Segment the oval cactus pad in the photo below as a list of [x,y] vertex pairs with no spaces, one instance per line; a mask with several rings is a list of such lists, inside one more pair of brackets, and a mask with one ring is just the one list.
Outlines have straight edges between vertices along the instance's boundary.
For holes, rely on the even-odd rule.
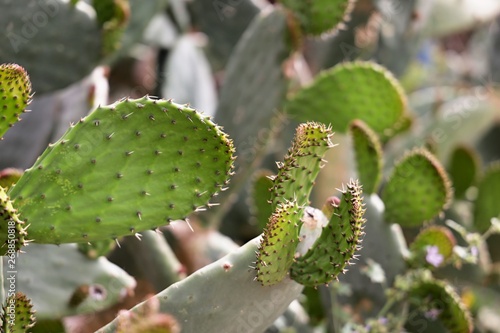
[[68,130],[59,141],[49,147],[11,190],[10,195],[22,217],[30,226],[28,231],[31,238],[40,243],[61,243],[91,241],[128,235],[167,224],[173,220],[184,218],[193,211],[199,210],[227,184],[233,167],[233,148],[231,140],[208,118],[197,113],[194,109],[165,100],[155,100],[145,97],[137,100],[124,99],[110,106],[100,107]]

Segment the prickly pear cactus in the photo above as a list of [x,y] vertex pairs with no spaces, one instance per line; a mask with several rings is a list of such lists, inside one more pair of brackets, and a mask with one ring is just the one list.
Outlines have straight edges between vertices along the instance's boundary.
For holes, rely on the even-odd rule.
[[10,195],[25,221],[30,224],[30,237],[41,243],[89,242],[135,234],[140,231],[165,225],[171,221],[186,218],[191,212],[204,209],[210,205],[209,200],[225,187],[232,170],[232,143],[218,127],[189,107],[162,100],[153,100],[146,97],[138,100],[123,100],[112,105],[99,108],[70,128],[60,140],[48,148],[10,191]]
[[19,219],[18,213],[14,208],[10,199],[3,188],[0,187],[0,239],[0,255],[7,255],[15,257],[17,252],[27,243],[25,236],[27,235],[25,223]]
[[18,292],[7,298],[6,302],[3,306],[2,321],[2,332],[7,333],[24,333],[29,331],[27,330],[34,326],[35,322],[33,305],[29,299],[22,293]]
[[384,188],[382,195],[382,199],[386,206],[385,218],[389,222],[397,222],[404,226],[417,226],[435,217],[445,208],[449,205],[452,195],[451,184],[446,173],[438,160],[430,153],[424,149],[416,149],[405,156],[395,167],[390,178]]
[[28,74],[21,66],[14,64],[0,64],[0,138],[4,135],[7,130],[20,120],[20,116],[25,110],[30,101],[31,95],[31,85]]
[[354,253],[359,250],[363,234],[363,226],[365,221],[363,217],[364,211],[362,200],[361,186],[355,181],[351,181],[346,187],[339,204],[334,210],[329,222],[323,229],[321,235],[310,249],[302,256],[298,257],[291,267],[290,275],[292,279],[306,286],[316,286],[322,284],[326,284],[334,280],[338,274],[342,273],[355,257]]

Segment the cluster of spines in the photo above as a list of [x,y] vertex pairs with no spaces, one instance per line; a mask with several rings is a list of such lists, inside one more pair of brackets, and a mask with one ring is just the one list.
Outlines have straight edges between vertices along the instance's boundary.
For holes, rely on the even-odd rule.
[[6,302],[3,306],[2,321],[2,332],[7,333],[24,333],[34,326],[35,322],[34,311],[31,301],[22,293],[19,292],[7,298]]
[[25,110],[31,99],[31,84],[27,73],[24,68],[16,64],[0,64],[0,139],[4,133],[18,121],[20,120],[20,114],[27,111]]
[[327,226],[325,226],[321,235],[312,248],[303,256],[297,257],[291,267],[290,274],[291,278],[300,283],[307,286],[316,286],[322,284],[327,284],[337,278],[338,274],[343,273],[346,266],[352,264],[351,260],[356,258],[355,252],[360,249],[362,237],[364,235],[363,228],[365,222],[364,215],[364,205],[362,199],[362,191],[360,186],[357,181],[351,180],[346,186],[339,204],[333,207],[333,213]]
[[1,186],[0,188],[0,241],[4,242],[0,245],[0,255],[13,255],[29,242],[29,241],[24,238],[27,236],[27,227],[25,227],[25,223],[19,218],[17,211],[13,206],[11,201],[4,189]]

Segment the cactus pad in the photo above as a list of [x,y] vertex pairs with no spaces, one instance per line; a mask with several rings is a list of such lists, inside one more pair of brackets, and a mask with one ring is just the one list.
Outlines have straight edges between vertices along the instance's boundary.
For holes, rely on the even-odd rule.
[[7,298],[6,303],[3,307],[2,322],[2,332],[7,333],[24,333],[28,331],[28,329],[34,326],[35,322],[33,306],[30,300],[22,293],[19,292]]
[[312,120],[332,125],[333,130],[342,133],[346,132],[351,121],[355,119],[360,119],[364,122],[384,139],[393,135],[400,130],[401,123],[407,121],[406,109],[407,103],[403,90],[393,75],[384,68],[374,63],[366,62],[352,62],[338,65],[320,74],[311,85],[301,90],[289,99],[285,107],[287,112],[293,117],[299,120]]
[[[412,254],[412,261],[419,266],[425,265],[430,268],[432,264],[437,267],[443,265],[453,254],[454,247],[456,244],[456,240],[452,232],[448,228],[441,226],[431,226],[421,231],[413,242],[410,247]],[[431,246],[436,247],[438,251],[436,254],[442,258],[440,263],[434,264],[427,259],[426,257]]]
[[274,214],[270,217],[269,222],[263,234],[262,241],[257,256],[256,271],[257,269],[257,279],[263,286],[272,285],[281,281],[286,277],[293,262],[295,252],[298,242],[298,236],[299,224],[302,217],[302,212],[296,204],[296,202],[286,202],[278,205]]
[[357,181],[351,181],[344,192],[339,205],[335,210],[327,226],[323,228],[321,235],[314,244],[314,245],[304,256],[298,257],[291,267],[290,275],[292,279],[306,286],[316,286],[320,284],[327,284],[337,277],[337,275],[343,272],[345,267],[350,264],[350,260],[354,258],[354,254],[359,248],[363,231],[363,225],[365,221],[363,217],[364,210],[361,193],[361,187]]
[[475,182],[477,173],[479,169],[479,158],[474,150],[467,146],[461,145],[456,147],[452,153],[449,163],[448,173],[449,173],[454,189],[455,198],[462,198],[465,194],[466,190]]
[[299,208],[309,204],[309,196],[317,176],[324,162],[323,157],[327,150],[334,146],[330,140],[333,134],[330,127],[317,123],[310,122],[301,124],[298,127],[292,145],[288,151],[283,163],[278,163],[279,173],[274,179],[274,185],[272,188],[272,204],[274,209],[279,202],[296,200]]
[[260,170],[256,172],[253,178],[252,187],[252,191],[250,199],[251,201],[251,208],[252,214],[255,220],[259,230],[263,230],[267,224],[268,221],[273,212],[272,207],[270,203],[272,195],[270,191],[273,185],[272,172],[268,170]]
[[281,0],[280,3],[287,8],[291,10],[293,14],[299,22],[302,30],[305,34],[320,35],[335,28],[344,21],[348,19],[354,5],[354,0],[315,0],[311,1],[291,0]]
[[19,219],[17,212],[13,207],[12,203],[4,189],[0,186],[0,210],[1,208],[0,217],[0,255],[4,255],[8,254],[15,257],[15,252],[19,251],[26,243],[25,236],[27,235],[26,230],[28,228],[24,228],[24,222]]
[[28,74],[26,72],[21,66],[14,64],[2,64],[0,67],[0,138],[4,135],[7,130],[20,120],[20,116],[25,110],[30,101],[31,93],[31,85]]
[[350,133],[353,140],[358,176],[363,187],[363,192],[369,194],[376,192],[382,175],[382,150],[380,142],[376,133],[373,132],[365,123],[360,120],[354,120],[350,126]]
[[474,224],[476,229],[481,232],[485,232],[491,225],[491,218],[500,216],[500,209],[498,204],[498,200],[500,193],[500,162],[495,162],[488,167],[484,175],[481,179],[478,185],[478,195],[475,202],[474,213]]
[[191,212],[202,209],[227,183],[232,170],[232,143],[220,129],[208,119],[189,107],[162,100],[153,100],[146,97],[136,100],[126,99],[109,106],[100,107],[67,131],[60,140],[48,148],[9,192],[24,220],[31,224],[30,235],[39,243],[89,242],[128,235],[167,224],[173,220],[186,218]]
[[451,185],[447,175],[440,163],[431,153],[424,149],[420,148],[414,150],[405,156],[395,167],[390,178],[384,188],[382,195],[382,199],[386,207],[385,216],[387,222],[395,222],[405,226],[417,226],[435,217],[444,209],[448,206],[452,195]]

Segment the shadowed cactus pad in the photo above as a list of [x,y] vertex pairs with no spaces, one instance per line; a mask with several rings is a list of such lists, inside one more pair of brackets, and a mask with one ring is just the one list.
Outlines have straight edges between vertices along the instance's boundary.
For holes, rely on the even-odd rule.
[[476,229],[481,232],[485,232],[491,225],[491,218],[500,216],[500,209],[498,202],[500,191],[500,162],[495,162],[489,166],[484,175],[481,179],[478,185],[478,195],[476,200],[474,210],[474,224]]
[[337,275],[343,272],[346,266],[350,264],[350,260],[354,258],[354,254],[359,248],[363,231],[363,225],[365,221],[363,217],[364,211],[361,188],[357,181],[351,181],[344,192],[339,205],[335,209],[328,224],[323,229],[321,235],[306,254],[296,259],[291,268],[290,274],[292,279],[306,286],[315,286],[328,283],[335,279]]
[[4,135],[7,130],[20,120],[20,116],[25,110],[30,101],[31,93],[31,84],[27,73],[21,66],[14,64],[2,64],[0,67],[0,138]]
[[209,118],[201,116],[194,109],[168,101],[145,98],[135,100],[123,100],[112,105],[98,108],[67,131],[59,141],[48,147],[31,169],[27,170],[10,193],[24,220],[31,224],[30,237],[41,243],[52,243],[85,242],[128,235],[167,224],[172,220],[183,219],[193,211],[200,210],[227,184],[233,166],[232,143]]
[[319,35],[334,29],[340,24],[347,19],[354,5],[354,0],[315,0],[311,1],[295,0],[281,0],[280,2],[286,7],[291,10],[293,14],[299,22],[302,30],[305,34]]
[[440,163],[431,153],[424,149],[415,149],[404,157],[395,167],[390,178],[385,186],[382,195],[382,199],[386,207],[385,216],[387,222],[397,222],[404,226],[417,226],[435,217],[448,205],[452,195],[451,185],[447,175]]
[[23,333],[28,332],[28,329],[34,326],[35,322],[33,306],[30,300],[22,293],[19,292],[7,298],[6,302],[3,307],[2,322],[2,333]]
[[311,85],[301,90],[289,99],[286,105],[286,111],[293,117],[299,120],[312,120],[328,124],[331,123],[334,131],[345,133],[352,120],[361,119],[383,138],[393,136],[407,120],[406,110],[407,104],[406,98],[397,80],[384,68],[371,62],[353,62],[338,65],[320,74]]
[[448,171],[453,184],[455,197],[458,198],[462,198],[469,187],[473,185],[476,179],[477,173],[480,168],[479,164],[480,162],[479,158],[474,150],[468,146],[460,145],[453,150],[449,164]]
[[350,133],[352,137],[355,155],[358,176],[363,186],[363,191],[368,194],[376,192],[382,175],[382,150],[380,142],[376,133],[373,132],[365,123],[360,120],[356,120],[350,124]]

